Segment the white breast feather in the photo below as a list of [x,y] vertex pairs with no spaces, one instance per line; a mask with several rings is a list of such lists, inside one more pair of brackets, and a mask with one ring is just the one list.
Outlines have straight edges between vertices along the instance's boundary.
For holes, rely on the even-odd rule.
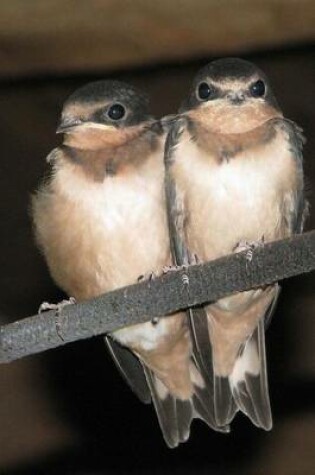
[[[263,238],[276,239],[282,217],[284,200],[291,202],[292,208],[295,194],[292,188],[292,178],[287,176],[291,173],[294,166],[292,157],[288,148],[284,146],[281,136],[263,146],[241,152],[235,157],[225,162],[218,162],[199,149],[193,141],[183,140],[176,149],[177,161],[176,159],[177,176],[182,176],[181,181],[185,183],[186,192],[189,197],[188,203],[191,225],[188,234],[189,245],[193,248],[197,246],[195,250],[201,259],[211,259],[230,252],[242,240],[256,241]],[[200,245],[199,235],[203,235],[203,241]]]
[[[152,157],[153,165],[143,174],[133,174],[127,181],[125,177],[116,176],[106,179],[101,183],[89,181],[83,176],[76,175],[75,180],[71,173],[71,169],[66,167],[59,170],[55,180],[56,186],[62,188],[61,192],[78,204],[82,210],[85,210],[92,227],[104,233],[104,249],[99,249],[100,259],[105,259],[102,265],[106,265],[106,257],[111,250],[106,248],[106,241],[112,233],[116,245],[119,238],[120,232],[128,232],[135,248],[133,252],[139,255],[139,260],[143,259],[147,248],[150,253],[148,260],[146,272],[156,271],[153,263],[162,256],[169,254],[168,245],[168,235],[166,225],[166,216],[161,195],[163,191],[163,171],[161,157]],[[153,350],[157,345],[168,333],[168,325],[172,322],[162,319],[154,326],[151,322],[126,328],[115,332],[113,336],[124,345],[137,344],[145,350]],[[126,281],[120,285],[127,285],[134,282]],[[71,181],[71,187],[64,186]],[[160,163],[159,167],[158,171],[156,163]]]
[[[60,170],[56,179],[57,186],[62,187],[62,193],[68,196],[82,208],[86,210],[93,220],[100,220],[102,224],[106,229],[111,230],[117,227],[126,225],[126,219],[129,226],[130,222],[137,222],[140,218],[145,216],[155,210],[160,202],[161,184],[158,180],[152,181],[149,177],[135,175],[126,182],[126,179],[119,176],[107,179],[102,183],[87,181],[84,177],[76,176],[75,179],[71,175],[71,169],[65,168]],[[67,183],[71,183],[71,186],[66,186]]]

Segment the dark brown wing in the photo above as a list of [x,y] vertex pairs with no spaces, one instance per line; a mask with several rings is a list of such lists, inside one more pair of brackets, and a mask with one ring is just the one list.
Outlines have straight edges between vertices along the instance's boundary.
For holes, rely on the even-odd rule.
[[113,359],[120,373],[131,389],[138,397],[142,402],[147,404],[151,402],[151,397],[150,392],[144,373],[142,365],[136,356],[129,350],[121,345],[109,336],[105,336],[105,342],[109,352]]
[[[172,172],[172,166],[176,158],[176,149],[184,131],[187,127],[187,119],[184,117],[180,117],[173,121],[168,134],[165,147],[165,182],[166,204],[168,220],[171,250],[174,264],[178,266],[191,265],[191,259],[188,247],[185,238],[185,223],[186,219],[183,196],[179,192],[174,178]],[[196,399],[195,403],[198,408],[199,417],[204,420],[213,428],[218,429],[218,426],[215,420],[214,405],[214,375],[212,359],[212,350],[207,325],[207,314],[204,308],[201,307],[197,309],[189,309],[188,314],[190,325],[190,330],[193,347],[193,357],[196,365],[201,374],[206,386],[200,399]],[[207,416],[201,416],[202,410],[206,410]],[[225,427],[224,432],[229,430]]]
[[301,185],[297,192],[296,201],[296,206],[289,218],[292,232],[298,234],[303,231],[304,223],[308,215],[309,205],[305,198],[303,166],[303,157],[302,153],[304,143],[305,145],[306,140],[303,134],[303,130],[295,123],[287,119],[277,119],[279,122],[282,129],[286,132],[289,148],[296,162]]

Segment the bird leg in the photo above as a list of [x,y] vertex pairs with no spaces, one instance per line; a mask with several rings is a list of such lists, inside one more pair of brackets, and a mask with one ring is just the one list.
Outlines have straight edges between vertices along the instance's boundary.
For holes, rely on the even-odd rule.
[[263,247],[265,243],[265,239],[263,235],[260,240],[254,241],[241,240],[233,249],[233,252],[237,253],[240,252],[246,251],[246,256],[245,254],[246,259],[250,262],[252,261],[253,255],[255,249]]
[[67,300],[65,299],[60,302],[56,304],[51,303],[47,302],[44,302],[39,306],[38,313],[39,314],[43,313],[44,311],[55,310],[55,319],[56,331],[61,340],[64,341],[61,330],[62,330],[61,325],[60,319],[61,313],[64,307],[75,304],[76,302],[75,297],[71,297]]

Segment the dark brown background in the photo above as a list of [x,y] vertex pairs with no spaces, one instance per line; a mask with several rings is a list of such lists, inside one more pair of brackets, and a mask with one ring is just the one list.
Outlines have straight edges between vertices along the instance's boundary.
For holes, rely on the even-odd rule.
[[[45,156],[59,141],[54,132],[63,101],[75,88],[89,81],[105,77],[121,78],[143,88],[152,96],[152,110],[158,115],[174,112],[183,98],[197,69],[214,57],[224,54],[237,54],[256,62],[269,76],[286,116],[302,125],[308,140],[305,150],[305,165],[309,199],[314,209],[315,165],[315,118],[314,3],[306,1],[182,2],[108,1],[77,2],[67,1],[25,2],[14,0],[0,5],[0,129],[1,139],[0,182],[1,252],[0,319],[2,323],[33,314],[43,300],[57,301],[62,295],[51,281],[44,263],[34,245],[28,211],[30,194],[36,187],[46,169]],[[269,433],[260,432],[243,416],[236,417],[231,435],[225,436],[212,432],[200,422],[193,423],[190,441],[172,452],[165,446],[152,408],[141,405],[125,385],[116,371],[100,338],[81,342],[0,367],[0,473],[9,475],[131,473],[263,474],[311,474],[315,469],[315,344],[315,284],[314,273],[284,283],[279,305],[267,337],[271,397],[274,416],[274,429]],[[313,211],[307,229],[314,228],[315,220]]]

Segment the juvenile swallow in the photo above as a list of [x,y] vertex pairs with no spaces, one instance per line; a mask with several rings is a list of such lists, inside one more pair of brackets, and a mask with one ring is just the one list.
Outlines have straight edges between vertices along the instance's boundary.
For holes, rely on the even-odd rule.
[[[287,237],[301,232],[307,207],[304,197],[302,158],[302,145],[304,141],[300,128],[291,121],[284,118],[265,74],[254,65],[241,59],[228,58],[212,62],[199,71],[193,82],[191,89],[168,135],[165,153],[166,175],[166,191],[172,250],[177,265],[189,264],[196,260],[207,261],[263,243]],[[269,285],[262,288],[232,295],[206,306],[202,317],[195,318],[193,310],[190,319],[197,360],[204,376],[213,386],[216,423],[221,426],[230,423],[238,409],[247,415],[256,426],[269,430],[273,426],[269,399],[265,347],[265,326],[274,308],[279,290],[279,285]]]
[[[65,103],[57,133],[63,133],[63,143],[47,157],[52,166],[51,178],[45,182],[33,198],[32,205],[34,225],[37,242],[42,250],[53,278],[64,291],[79,301],[137,282],[139,276],[158,271],[171,264],[171,258],[165,205],[163,156],[165,136],[162,125],[150,115],[146,96],[130,86],[116,81],[99,81],[87,85],[74,92]],[[215,428],[214,415],[205,384],[193,359],[191,341],[185,312],[122,329],[106,337],[106,342],[118,368],[132,389],[144,403],[148,403],[152,399],[166,443],[172,448],[188,439],[192,418],[199,417]]]

